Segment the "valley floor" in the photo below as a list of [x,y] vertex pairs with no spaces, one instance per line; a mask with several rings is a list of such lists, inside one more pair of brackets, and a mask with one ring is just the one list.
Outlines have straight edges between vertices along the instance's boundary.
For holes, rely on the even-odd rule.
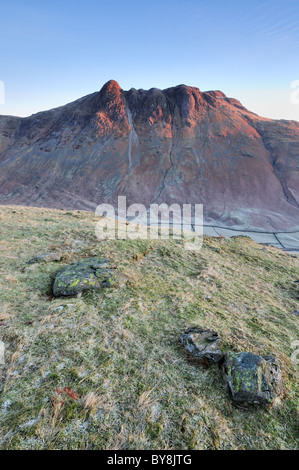
[[299,231],[285,232],[269,232],[249,231],[251,230],[244,231],[236,230],[223,227],[215,226],[204,226],[204,234],[211,236],[223,236],[227,237],[244,236],[250,237],[250,238],[258,243],[268,245],[274,246],[290,253],[299,254]]

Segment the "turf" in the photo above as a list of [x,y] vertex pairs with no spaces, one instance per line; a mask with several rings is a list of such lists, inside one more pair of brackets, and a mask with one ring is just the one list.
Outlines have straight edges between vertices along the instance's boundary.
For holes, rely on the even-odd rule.
[[[232,238],[217,238],[205,237],[202,249],[197,252],[187,251],[180,240],[119,240],[99,242],[95,236],[95,225],[98,220],[92,213],[1,206],[0,338],[5,344],[5,364],[0,367],[0,445],[3,449],[298,449],[298,366],[294,357],[294,342],[299,339],[298,316],[291,312],[299,310],[299,285],[293,281],[299,278],[299,258],[272,247],[264,247],[244,237]],[[190,325],[210,328],[219,332],[224,351],[251,351],[258,354],[274,354],[281,365],[285,392],[279,405],[269,409],[257,408],[246,409],[234,407],[218,366],[208,367],[191,359],[180,344],[179,337]],[[110,259],[117,277],[116,287],[68,298],[53,298],[51,290],[55,276],[59,269],[69,263],[93,256],[103,256]],[[26,265],[26,261],[44,252],[61,252],[62,261]]]

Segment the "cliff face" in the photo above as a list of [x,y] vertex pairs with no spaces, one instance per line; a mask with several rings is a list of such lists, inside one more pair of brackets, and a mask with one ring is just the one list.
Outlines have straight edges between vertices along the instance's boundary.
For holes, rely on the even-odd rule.
[[123,91],[115,81],[110,81],[98,92],[56,109],[39,113],[27,118],[0,116],[0,204],[18,204],[59,208],[93,210],[96,205],[105,202],[116,203],[118,195],[126,195],[128,204],[139,202],[148,206],[152,203],[204,203],[205,222],[242,228],[246,227],[269,230],[289,230],[299,228],[299,123],[294,121],[278,121],[262,118],[244,108],[237,100],[228,98],[220,91],[202,92],[198,89],[182,85],[161,91],[157,89]]

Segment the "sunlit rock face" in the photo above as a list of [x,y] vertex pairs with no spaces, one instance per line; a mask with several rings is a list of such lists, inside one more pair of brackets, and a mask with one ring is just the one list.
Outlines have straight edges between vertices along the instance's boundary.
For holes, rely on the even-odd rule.
[[299,228],[299,123],[294,121],[276,121],[260,117],[244,108],[237,100],[227,97],[220,91],[201,92],[198,88],[182,85],[164,90],[155,89],[123,91],[117,82],[111,80],[98,92],[87,96],[67,105],[26,118],[0,116],[0,204],[19,204],[60,208],[93,210],[95,206],[104,202],[116,204],[118,195],[126,195],[128,204],[141,203],[148,206],[152,203],[203,203],[205,223],[265,230],[293,230]]

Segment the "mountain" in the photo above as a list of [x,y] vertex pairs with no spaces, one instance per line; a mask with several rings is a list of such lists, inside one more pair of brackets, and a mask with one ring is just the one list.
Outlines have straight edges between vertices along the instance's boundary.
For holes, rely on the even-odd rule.
[[197,88],[181,85],[163,90],[156,89],[123,91],[117,82],[111,80],[99,91],[64,106],[23,118],[0,115],[0,203],[56,208],[93,210],[96,205],[106,202],[116,204],[118,195],[126,195],[128,204],[141,203],[148,206],[152,203],[203,203],[206,223],[263,230],[299,230],[299,123],[295,121],[277,121],[260,117],[244,108],[240,102],[219,91],[202,92]]

